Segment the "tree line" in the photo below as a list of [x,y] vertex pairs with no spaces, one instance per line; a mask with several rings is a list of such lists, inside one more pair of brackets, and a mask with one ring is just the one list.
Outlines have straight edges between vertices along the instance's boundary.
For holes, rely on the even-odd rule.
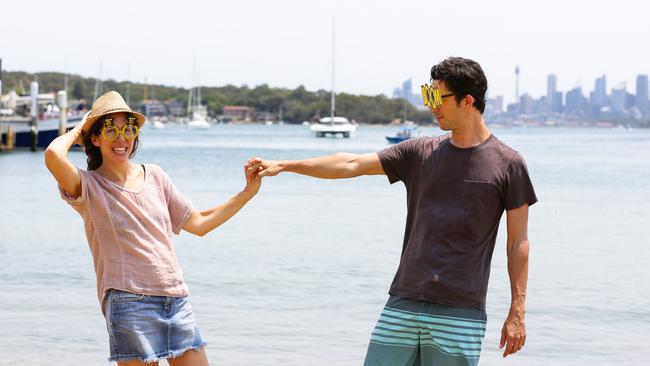
[[[309,91],[302,85],[294,89],[269,87],[266,83],[255,87],[229,85],[216,87],[201,87],[202,103],[207,106],[209,115],[216,116],[221,115],[224,106],[233,105],[253,107],[257,112],[266,112],[277,115],[281,112],[284,120],[291,123],[299,123],[306,120],[310,121],[330,115],[330,103],[331,93],[325,90]],[[336,114],[354,120],[359,123],[378,124],[388,123],[396,119],[406,119],[421,124],[433,124],[433,116],[428,111],[419,111],[403,99],[392,99],[382,95],[371,96],[336,93]],[[128,97],[131,105],[135,106],[143,101],[145,97],[162,101],[174,100],[187,106],[189,92],[187,88],[150,84],[136,83],[102,79],[102,91],[115,90],[119,92],[126,98],[128,89]],[[3,73],[3,93],[13,89],[20,95],[29,95],[29,83],[37,78],[40,93],[54,92],[64,89],[64,74],[56,72],[44,72],[35,74],[17,71]],[[68,75],[68,98],[92,102],[94,96],[97,79],[83,77],[79,75]]]

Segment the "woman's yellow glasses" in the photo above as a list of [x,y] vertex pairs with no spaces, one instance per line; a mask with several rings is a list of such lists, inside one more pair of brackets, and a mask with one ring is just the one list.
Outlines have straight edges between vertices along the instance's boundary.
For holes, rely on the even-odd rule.
[[126,140],[131,141],[135,139],[138,135],[139,131],[138,127],[135,124],[135,117],[129,117],[127,124],[125,124],[121,130],[116,127],[113,123],[112,119],[110,118],[105,119],[105,126],[101,129],[101,134],[104,139],[109,142],[115,141],[119,137],[120,133]]
[[441,92],[438,86],[430,86],[427,84],[423,84],[421,87],[422,96],[423,96],[424,105],[435,111],[439,109],[443,106],[443,100],[448,97],[454,95],[453,93],[449,93],[441,96]]

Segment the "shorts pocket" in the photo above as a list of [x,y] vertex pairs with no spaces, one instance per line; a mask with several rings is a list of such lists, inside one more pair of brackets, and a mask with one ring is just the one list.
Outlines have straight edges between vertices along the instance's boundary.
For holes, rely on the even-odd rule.
[[113,292],[111,298],[112,303],[125,302],[130,302],[145,301],[148,295],[141,294],[137,294],[124,291],[116,290],[110,290]]

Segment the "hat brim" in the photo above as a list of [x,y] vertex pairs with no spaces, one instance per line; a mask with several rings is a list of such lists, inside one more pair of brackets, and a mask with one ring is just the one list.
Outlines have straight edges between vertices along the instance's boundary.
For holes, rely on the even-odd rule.
[[86,122],[83,128],[83,133],[87,133],[90,128],[94,125],[96,121],[107,115],[115,113],[128,113],[134,116],[136,119],[138,129],[141,129],[144,124],[145,120],[145,116],[140,113],[125,109],[117,109],[111,110],[94,116],[90,115],[87,117]]

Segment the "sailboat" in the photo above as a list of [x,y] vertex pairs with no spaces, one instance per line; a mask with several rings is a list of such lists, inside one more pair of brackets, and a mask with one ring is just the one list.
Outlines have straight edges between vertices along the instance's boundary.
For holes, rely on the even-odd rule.
[[193,84],[196,86],[191,87],[189,91],[188,104],[188,110],[187,112],[188,118],[187,127],[194,129],[207,129],[211,126],[207,121],[207,107],[201,104],[201,89],[199,83],[197,82],[196,57],[194,57],[193,80]]
[[326,117],[320,118],[319,122],[314,124],[310,127],[312,134],[316,137],[335,137],[340,135],[345,138],[353,137],[356,135],[357,125],[350,122],[347,118],[339,116],[335,116],[335,33],[335,19],[333,16],[332,21],[332,60],[331,73],[332,79],[331,102],[330,117]]
[[[152,84],[152,98],[150,102],[147,97],[148,84],[147,83],[147,79],[145,76],[144,86],[144,90],[143,103],[145,118],[145,123],[155,129],[162,129],[166,127],[159,119],[159,117],[149,117],[150,103],[155,103],[155,90]],[[127,98],[128,96],[128,85],[127,83]]]

